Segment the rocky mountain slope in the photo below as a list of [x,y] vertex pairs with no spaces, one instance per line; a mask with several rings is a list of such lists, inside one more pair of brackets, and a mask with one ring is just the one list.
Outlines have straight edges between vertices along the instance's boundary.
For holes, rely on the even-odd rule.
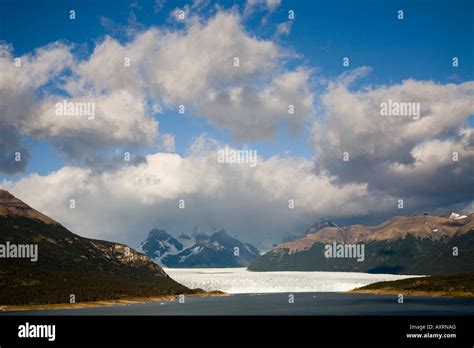
[[[154,263],[146,256],[122,244],[85,238],[75,235],[57,222],[35,210],[6,191],[0,189],[0,305],[14,304],[51,303],[62,303],[69,302],[73,294],[76,302],[134,297],[189,293],[193,291],[177,283],[166,274],[161,267]],[[26,245],[37,248],[37,259],[14,257],[12,251]]]
[[[377,226],[353,225],[349,227],[338,227],[330,226],[310,231],[303,237],[287,243],[283,243],[255,260],[250,264],[249,269],[255,271],[297,270],[302,271],[350,271],[376,273],[417,274],[456,274],[474,272],[474,220],[473,215],[452,214],[444,216],[397,216]],[[325,255],[326,247],[334,243],[346,245],[364,245],[364,261],[359,261],[353,257],[330,258]]]
[[[289,234],[284,237],[282,243],[286,243],[294,241],[299,239],[310,233],[313,233],[323,228],[328,227],[339,227],[338,225],[331,221],[325,218],[321,218],[321,219],[310,227],[306,232],[294,233]],[[275,248],[278,245],[274,245]]]

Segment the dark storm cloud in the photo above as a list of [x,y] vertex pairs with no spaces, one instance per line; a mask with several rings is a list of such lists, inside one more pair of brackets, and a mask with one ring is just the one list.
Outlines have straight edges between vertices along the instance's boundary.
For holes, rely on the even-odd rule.
[[30,159],[30,155],[27,149],[21,143],[20,136],[14,127],[2,125],[0,123],[0,172],[7,174],[16,174],[24,171]]

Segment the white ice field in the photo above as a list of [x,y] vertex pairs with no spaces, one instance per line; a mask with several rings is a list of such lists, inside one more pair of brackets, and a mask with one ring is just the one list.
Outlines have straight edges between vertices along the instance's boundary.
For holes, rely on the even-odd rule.
[[190,288],[201,288],[208,291],[215,290],[220,290],[232,294],[255,293],[309,292],[339,292],[346,291],[376,282],[409,278],[414,276],[383,274],[375,274],[348,272],[250,272],[245,268],[212,268],[178,269],[165,268],[165,271],[176,281]]

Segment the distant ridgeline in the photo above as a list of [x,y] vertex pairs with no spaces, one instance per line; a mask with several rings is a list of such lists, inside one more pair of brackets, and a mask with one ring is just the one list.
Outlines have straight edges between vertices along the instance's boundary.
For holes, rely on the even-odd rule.
[[167,295],[187,294],[196,292],[172,280],[163,270],[146,256],[122,244],[84,238],[74,234],[52,219],[33,209],[4,190],[0,190],[0,305],[27,304],[65,303]]
[[201,267],[206,268],[243,267],[247,267],[253,259],[259,256],[259,250],[249,243],[244,243],[228,235],[223,229],[216,231],[210,235],[203,233],[194,233],[191,237],[185,234],[181,234],[177,239],[164,230],[153,229],[149,233],[145,241],[141,243],[137,250],[141,251],[147,255],[156,262],[164,266],[172,268],[196,268]]
[[254,260],[248,268],[253,271],[339,271],[420,275],[461,274],[474,272],[474,214],[464,215],[453,213],[445,216],[401,216],[395,217],[377,226],[372,227],[360,225],[353,225],[349,227],[340,227],[328,224],[312,228],[302,237],[282,244]]

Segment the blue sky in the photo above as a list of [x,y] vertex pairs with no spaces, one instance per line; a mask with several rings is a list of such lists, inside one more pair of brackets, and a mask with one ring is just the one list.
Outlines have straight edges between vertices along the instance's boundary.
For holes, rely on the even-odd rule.
[[[262,27],[260,23],[261,15],[256,15],[245,22],[247,30],[262,38],[271,38],[276,24],[286,20],[288,10],[294,10],[297,18],[291,33],[284,43],[299,52],[309,63],[320,67],[324,75],[333,76],[342,72],[341,57],[350,56],[353,66],[369,65],[374,68],[373,83],[385,83],[396,82],[409,77],[447,82],[454,73],[449,61],[453,55],[459,56],[462,62],[456,71],[461,81],[472,79],[474,75],[472,64],[474,52],[470,42],[474,29],[473,18],[474,4],[469,0],[411,1],[342,1],[316,1],[294,0],[285,2],[268,18],[270,22]],[[100,17],[106,17],[118,24],[126,25],[132,12],[136,17],[136,22],[144,26],[169,26],[168,13],[175,8],[181,7],[190,1],[166,1],[162,10],[156,11],[154,1],[140,1],[138,6],[130,5],[130,1],[47,1],[38,8],[33,6],[31,1],[17,1],[3,0],[1,39],[13,44],[16,54],[21,55],[55,40],[64,40],[79,44],[87,44],[90,51],[95,40],[110,32],[101,24]],[[228,8],[235,6],[244,7],[243,2],[223,1],[221,6]],[[77,17],[72,23],[67,16],[68,9],[76,9]],[[399,9],[405,10],[405,20],[399,21],[396,16]],[[45,25],[45,17],[50,21]]]
[[[473,1],[312,1],[296,0],[284,2],[272,13],[257,12],[243,22],[246,30],[259,38],[272,39],[277,25],[285,21],[289,10],[295,10],[296,17],[289,36],[281,39],[281,45],[294,50],[300,56],[296,60],[318,71],[313,76],[313,87],[316,94],[326,88],[321,80],[334,78],[348,70],[341,63],[343,57],[350,57],[350,68],[369,66],[373,71],[357,83],[378,85],[398,83],[406,79],[432,80],[442,83],[457,83],[472,80],[474,76],[474,52],[471,40],[474,32],[473,16],[474,6]],[[47,1],[39,7],[33,6],[31,1],[18,1],[2,0],[0,39],[12,45],[17,56],[32,52],[36,48],[58,40],[74,43],[79,54],[86,57],[91,53],[95,43],[108,33],[124,43],[128,39],[120,29],[132,22],[143,30],[151,26],[172,27],[176,25],[169,20],[169,11],[187,5],[189,1],[165,1],[163,7],[157,8],[155,1],[138,1],[134,3],[127,1]],[[160,130],[175,134],[177,152],[183,154],[194,138],[203,132],[226,143],[233,143],[232,136],[227,132],[218,130],[206,120],[181,116],[172,110],[167,110],[166,115],[159,116]],[[281,129],[277,140],[249,142],[250,146],[257,148],[262,156],[267,157],[273,154],[288,151],[294,155],[311,157],[313,152],[308,145],[308,129],[295,136],[289,136],[285,129]],[[46,173],[64,166],[64,158],[46,142],[27,140],[32,145],[33,156],[27,172]],[[228,9],[234,6],[244,9],[245,3],[237,1],[222,1],[221,6]],[[454,69],[451,65],[452,56],[460,57],[460,66]],[[77,17],[75,21],[70,21],[67,14],[70,9],[75,9]],[[396,18],[398,9],[403,9],[405,18],[402,22]],[[104,26],[102,18],[107,18],[113,24],[112,28]],[[262,26],[261,20],[265,16],[269,21]]]

